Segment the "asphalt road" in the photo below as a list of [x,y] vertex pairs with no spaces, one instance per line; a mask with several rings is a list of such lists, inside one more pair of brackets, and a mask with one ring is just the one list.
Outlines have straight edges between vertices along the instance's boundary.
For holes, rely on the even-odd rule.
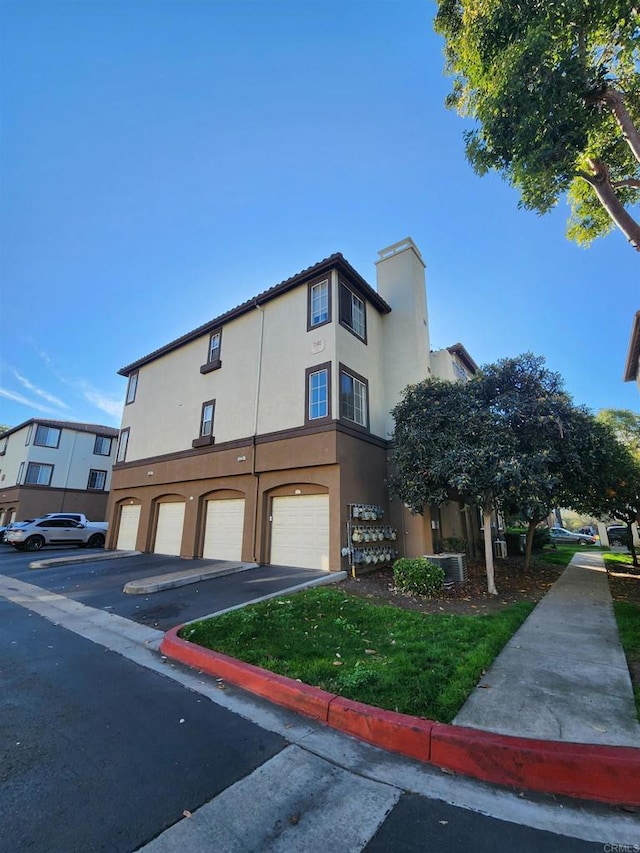
[[[0,732],[0,850],[45,853],[147,850],[154,853],[215,851],[219,853],[310,853],[327,846],[335,853],[388,853],[520,850],[524,853],[573,853],[603,849],[603,843],[629,843],[628,816],[603,807],[588,807],[541,797],[525,797],[454,778],[378,750],[232,689],[162,658],[148,643],[161,634],[148,628],[150,606],[174,606],[180,618],[199,610],[199,615],[233,595],[229,578],[206,582],[204,594],[188,587],[148,596],[154,604],[141,603],[136,622],[106,616],[147,596],[125,596],[120,592],[132,569],[119,561],[37,571],[26,568],[32,556],[0,550]],[[237,595],[256,597],[277,582],[292,586],[288,572],[282,577],[257,576],[255,582],[238,575]],[[130,625],[128,639],[111,642],[104,626],[113,621],[113,636]],[[144,559],[136,563],[140,578],[155,573]],[[71,598],[42,595],[39,588]],[[476,804],[461,809],[462,801]]]

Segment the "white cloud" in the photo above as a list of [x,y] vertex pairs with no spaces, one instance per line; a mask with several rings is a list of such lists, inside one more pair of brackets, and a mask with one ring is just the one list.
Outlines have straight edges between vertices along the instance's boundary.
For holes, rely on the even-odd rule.
[[34,393],[48,402],[62,409],[69,409],[69,406],[58,398],[51,394],[35,386],[25,377],[20,374],[17,370],[13,369],[13,373],[20,383],[28,390]]
[[0,389],[0,396],[15,402],[46,414],[61,416],[61,411],[45,406],[38,402],[29,399],[20,394],[1,388]]
[[121,418],[123,409],[124,401],[122,397],[115,397],[106,394],[97,389],[85,380],[80,380],[69,384],[74,385],[82,394],[87,401],[119,422]]

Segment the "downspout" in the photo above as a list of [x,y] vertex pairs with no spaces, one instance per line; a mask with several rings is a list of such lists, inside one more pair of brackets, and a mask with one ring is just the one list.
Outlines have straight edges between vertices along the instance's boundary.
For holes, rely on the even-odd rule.
[[259,477],[256,473],[256,440],[258,428],[259,402],[261,383],[263,348],[264,318],[264,311],[256,301],[254,307],[260,311],[260,326],[256,386],[254,416],[254,426],[252,440],[252,453],[251,472],[254,483],[254,513],[253,536],[253,562],[258,562],[257,555],[257,539],[259,487]]

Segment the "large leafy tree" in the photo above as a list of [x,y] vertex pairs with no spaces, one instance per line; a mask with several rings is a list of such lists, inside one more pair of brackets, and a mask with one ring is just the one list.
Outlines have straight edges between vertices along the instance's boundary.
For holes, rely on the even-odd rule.
[[455,80],[447,104],[477,123],[466,135],[467,158],[478,174],[497,169],[520,193],[522,207],[542,213],[549,211],[566,192],[573,207],[567,230],[568,237],[585,246],[617,225],[636,250],[640,250],[640,225],[630,210],[638,202],[640,187],[640,14],[633,0],[438,0],[435,28],[445,39],[446,68]]
[[448,500],[457,500],[480,507],[483,515],[485,558],[489,594],[496,594],[491,533],[492,512],[501,507],[503,495],[509,491],[514,478],[519,477],[515,443],[500,414],[485,404],[477,382],[459,383],[432,379],[407,387],[400,403],[394,408],[395,428],[391,460],[394,473],[390,480],[391,489],[415,512],[422,513],[428,504],[440,505]]

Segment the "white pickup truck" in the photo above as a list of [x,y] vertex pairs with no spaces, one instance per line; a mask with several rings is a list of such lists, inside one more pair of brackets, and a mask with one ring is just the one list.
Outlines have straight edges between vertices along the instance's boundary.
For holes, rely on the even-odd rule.
[[108,522],[96,522],[88,520],[86,516],[82,513],[73,513],[59,512],[57,513],[48,513],[38,518],[38,520],[58,518],[74,520],[85,525],[100,528],[106,531],[108,528]]
[[5,532],[5,541],[18,550],[39,551],[44,545],[77,545],[81,547],[100,548],[104,547],[106,534],[107,524],[103,522],[94,523],[77,520],[82,514],[68,514],[60,513],[42,517],[31,521],[19,522]]

